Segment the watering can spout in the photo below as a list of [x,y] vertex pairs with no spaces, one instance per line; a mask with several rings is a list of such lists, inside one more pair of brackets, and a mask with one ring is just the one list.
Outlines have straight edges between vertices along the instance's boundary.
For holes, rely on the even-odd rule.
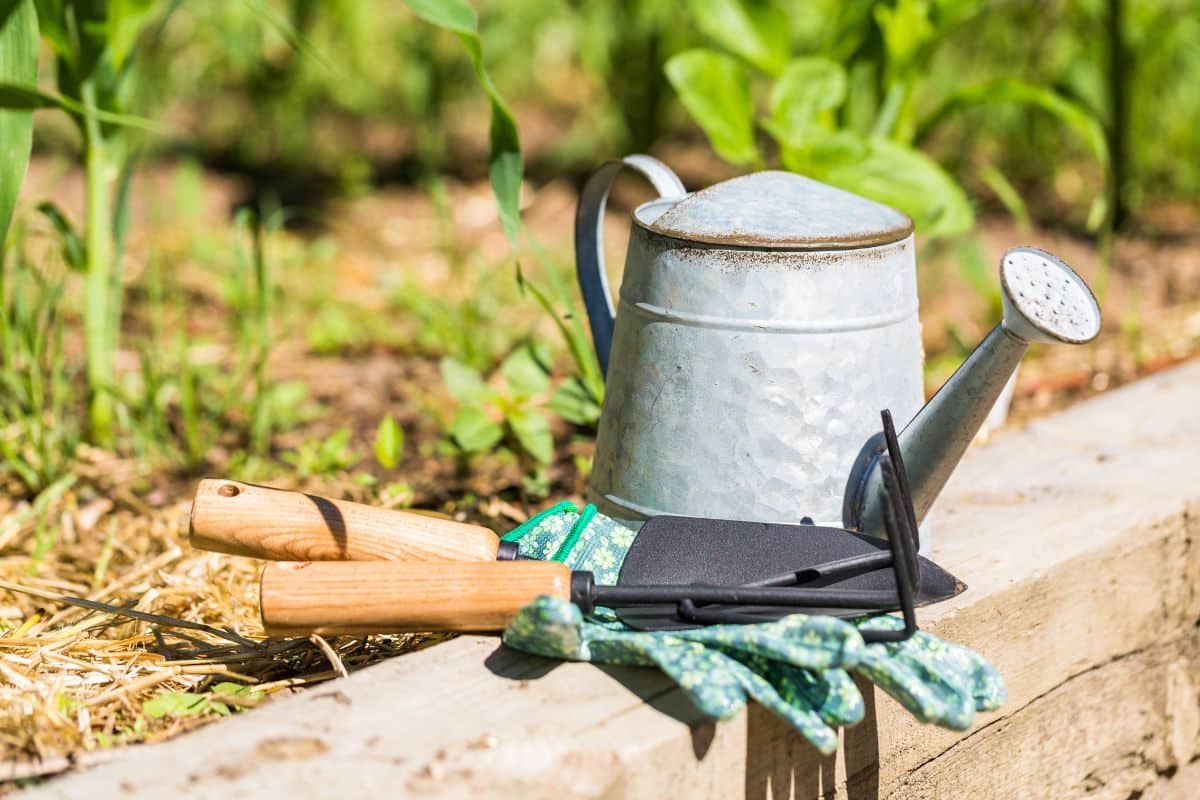
[[[1099,333],[1101,320],[1099,307],[1090,289],[1068,265],[1050,254],[1032,247],[1010,249],[1001,260],[1000,271],[1004,318],[909,423],[898,438],[908,477],[917,522],[924,518],[1008,382],[1029,345],[1035,342],[1087,343]],[[865,444],[853,467],[845,495],[843,523],[846,527],[881,537],[886,537],[879,500],[882,481],[877,464],[884,448],[881,434]]]

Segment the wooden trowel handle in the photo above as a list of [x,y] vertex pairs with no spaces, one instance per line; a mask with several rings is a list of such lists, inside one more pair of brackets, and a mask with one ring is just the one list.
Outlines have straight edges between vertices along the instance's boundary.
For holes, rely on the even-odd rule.
[[437,631],[489,631],[503,629],[522,607],[543,594],[570,600],[571,571],[562,563],[534,561],[478,563],[321,562],[268,564],[261,575],[260,594],[262,621],[271,636],[319,634],[347,635]]
[[193,502],[190,524],[190,542],[197,548],[241,556],[292,561],[358,560],[433,561],[495,561],[500,541],[495,533],[483,527],[407,512],[383,509],[356,503],[221,479],[201,480]]

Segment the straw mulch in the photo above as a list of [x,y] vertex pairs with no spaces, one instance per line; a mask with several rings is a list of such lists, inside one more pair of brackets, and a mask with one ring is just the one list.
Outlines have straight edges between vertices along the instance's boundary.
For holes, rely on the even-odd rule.
[[107,758],[118,745],[159,740],[261,703],[305,685],[333,678],[388,656],[420,647],[433,637],[391,637],[266,640],[257,613],[257,562],[195,551],[186,543],[188,498],[153,508],[125,491],[101,492],[83,475],[58,482],[32,503],[0,500],[0,793],[27,780]]

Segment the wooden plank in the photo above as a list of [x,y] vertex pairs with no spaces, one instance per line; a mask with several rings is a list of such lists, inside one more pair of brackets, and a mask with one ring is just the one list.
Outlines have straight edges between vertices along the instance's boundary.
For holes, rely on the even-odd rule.
[[1000,668],[1009,685],[1009,703],[965,734],[920,725],[884,696],[873,698],[872,723],[847,730],[838,755],[824,759],[772,716],[757,706],[719,726],[703,720],[657,672],[549,662],[502,649],[494,638],[467,637],[384,664],[161,745],[138,748],[109,764],[46,784],[28,796],[104,798],[275,796],[326,797],[332,790],[351,796],[581,798],[742,796],[757,797],[1065,797],[1156,789],[1199,752],[1195,628],[1200,608],[1200,464],[1193,451],[1200,438],[1200,364],[1188,364],[1004,435],[968,456],[934,514],[934,556],[971,585],[966,594],[922,614],[923,627],[978,648]]

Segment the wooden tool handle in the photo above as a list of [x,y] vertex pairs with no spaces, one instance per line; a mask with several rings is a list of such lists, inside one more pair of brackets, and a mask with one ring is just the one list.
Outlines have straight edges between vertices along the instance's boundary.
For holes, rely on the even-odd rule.
[[361,504],[222,479],[201,480],[193,502],[190,524],[190,543],[197,548],[242,556],[293,561],[358,560],[435,561],[495,561],[500,541],[494,532],[479,526],[412,513],[377,508]]
[[473,563],[324,562],[267,564],[260,579],[261,618],[268,633],[274,636],[315,634],[355,634],[440,631],[487,631],[503,629],[522,607],[543,594],[570,600],[571,571],[559,562],[532,561]]

